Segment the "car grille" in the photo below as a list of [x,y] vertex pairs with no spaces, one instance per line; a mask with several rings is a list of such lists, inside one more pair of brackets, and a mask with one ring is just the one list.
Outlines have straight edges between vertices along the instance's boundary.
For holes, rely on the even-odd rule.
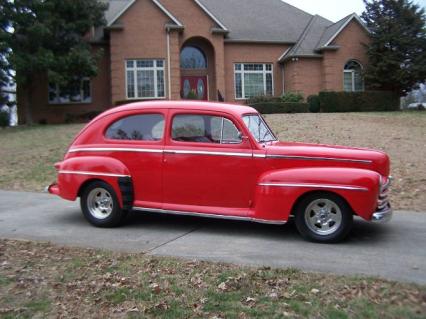
[[377,210],[379,211],[383,210],[389,206],[389,190],[391,182],[391,177],[389,177],[385,183],[381,186],[380,192],[378,200],[378,205]]

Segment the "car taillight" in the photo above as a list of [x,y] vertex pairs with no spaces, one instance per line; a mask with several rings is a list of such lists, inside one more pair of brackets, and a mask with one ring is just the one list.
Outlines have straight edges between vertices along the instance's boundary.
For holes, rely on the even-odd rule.
[[58,162],[54,164],[55,169],[58,171],[60,170],[60,165],[61,167],[62,162]]

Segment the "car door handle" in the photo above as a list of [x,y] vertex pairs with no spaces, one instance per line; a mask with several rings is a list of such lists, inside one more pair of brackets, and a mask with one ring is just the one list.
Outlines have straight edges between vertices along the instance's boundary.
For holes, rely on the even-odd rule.
[[178,152],[174,151],[166,150],[165,149],[164,154],[175,154]]

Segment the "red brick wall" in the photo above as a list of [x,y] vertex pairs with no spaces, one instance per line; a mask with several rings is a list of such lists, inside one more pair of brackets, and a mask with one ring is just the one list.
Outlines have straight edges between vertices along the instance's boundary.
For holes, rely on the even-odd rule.
[[[125,29],[111,31],[110,38],[111,70],[111,81],[112,101],[114,105],[118,101],[126,100],[126,88],[125,59],[131,59],[143,58],[150,59],[163,59],[167,64],[167,38],[164,25],[169,22],[169,18],[150,0],[138,0],[123,15],[119,20]],[[165,77],[167,80],[167,67]],[[167,84],[166,86],[166,97],[167,95]]]
[[[223,35],[217,34],[212,34],[211,29],[219,27],[193,0],[164,0],[161,3],[186,27],[179,35],[179,51],[176,62],[179,63],[179,57],[180,51],[185,44],[195,39],[199,42],[198,46],[203,49],[208,59],[209,93],[209,100],[217,100],[217,90],[220,90],[223,95],[225,90],[224,71],[224,54]],[[180,91],[180,81],[172,81],[172,91]]]
[[[104,53],[98,65],[98,76],[91,80],[91,90],[92,102],[81,104],[49,104],[48,97],[48,81],[47,76],[41,75],[35,79],[33,84],[32,105],[32,117],[35,124],[42,121],[50,124],[59,123],[64,123],[69,116],[74,117],[91,112],[101,112],[111,106],[110,77],[110,60],[108,47],[104,46],[96,46],[94,49],[95,53],[99,48],[103,49]],[[25,123],[25,109],[26,99],[22,90],[18,87],[18,115],[20,123]]]
[[322,68],[322,59],[314,58],[297,58],[289,61],[285,63],[285,92],[297,92],[302,93],[305,99],[310,95],[315,94],[322,90],[323,77]]
[[[79,114],[94,111],[100,111],[113,106],[116,102],[126,100],[126,84],[125,63],[126,59],[163,59],[165,63],[166,98],[180,99],[180,91],[181,73],[180,64],[180,52],[185,43],[197,43],[205,52],[208,58],[209,100],[216,100],[218,89],[227,102],[245,103],[235,99],[234,78],[234,63],[273,63],[274,94],[278,96],[283,93],[283,84],[285,92],[294,91],[301,92],[305,97],[323,90],[332,90],[341,91],[343,87],[343,67],[348,60],[355,59],[365,66],[367,62],[366,53],[362,43],[368,43],[369,39],[365,30],[355,21],[351,22],[332,43],[341,47],[336,51],[324,51],[324,58],[302,58],[284,63],[284,79],[281,65],[278,61],[279,57],[288,49],[289,45],[271,44],[239,43],[224,42],[224,35],[211,33],[211,27],[219,27],[193,0],[162,0],[162,4],[185,26],[184,32],[174,31],[169,32],[170,54],[170,84],[168,72],[167,35],[164,24],[172,22],[151,0],[139,0],[118,20],[124,29],[110,31],[110,45],[105,47],[106,53],[99,66],[99,74],[92,82],[92,104],[48,105],[47,79],[41,77],[37,82],[33,99],[35,122],[44,119],[51,123],[64,122],[66,114]],[[18,97],[20,119],[23,119],[24,111],[21,94]]]
[[281,66],[278,62],[278,60],[282,54],[286,51],[288,47],[287,45],[273,44],[258,44],[248,43],[244,44],[236,43],[225,43],[225,66],[226,100],[239,103],[243,103],[244,101],[235,99],[234,74],[234,63],[273,63],[274,96],[278,96],[282,94],[282,71]]
[[325,51],[323,61],[323,72],[324,76],[323,83],[323,90],[343,91],[343,72],[345,64],[352,59],[359,61],[364,67],[368,62],[368,58],[366,54],[366,50],[362,43],[368,44],[370,40],[367,32],[359,23],[353,20],[337,37],[333,42],[332,45],[338,45],[340,48],[336,51]]
[[352,21],[347,26],[337,37],[332,44],[340,47],[335,51],[323,51],[323,58],[299,58],[290,60],[285,63],[285,92],[301,92],[305,98],[312,94],[316,94],[321,90],[343,91],[343,72],[344,66],[349,60],[354,59],[358,61],[365,66],[368,62],[365,48],[362,43],[368,44],[370,38],[364,28],[360,26],[358,22]]

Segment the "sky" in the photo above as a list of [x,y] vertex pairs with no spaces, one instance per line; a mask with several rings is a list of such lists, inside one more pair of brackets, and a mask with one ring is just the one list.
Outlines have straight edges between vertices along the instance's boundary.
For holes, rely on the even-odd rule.
[[[334,22],[336,22],[346,16],[354,12],[360,15],[364,10],[364,4],[362,0],[284,0],[284,1],[305,11],[311,14],[318,14]],[[415,3],[425,8],[426,6],[426,0],[414,0],[414,4]]]

